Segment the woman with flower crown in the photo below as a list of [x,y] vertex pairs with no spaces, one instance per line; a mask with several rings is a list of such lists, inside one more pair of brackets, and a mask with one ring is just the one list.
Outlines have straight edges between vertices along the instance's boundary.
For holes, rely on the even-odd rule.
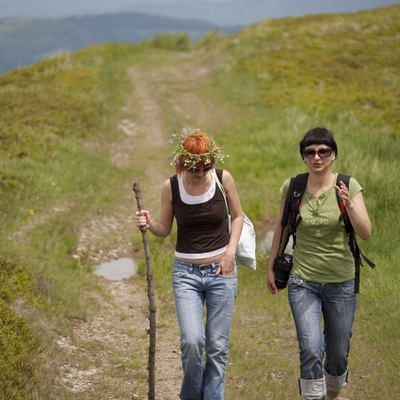
[[[144,227],[158,237],[166,237],[170,234],[174,218],[177,224],[177,237],[173,267],[172,280],[176,310],[180,332],[180,343],[183,374],[180,396],[181,400],[222,400],[224,396],[224,386],[233,307],[237,286],[237,264],[235,255],[243,224],[243,212],[232,175],[227,170],[215,169],[217,162],[223,163],[226,156],[211,138],[197,129],[193,131],[187,125],[180,134],[173,135],[178,141],[172,156],[177,173],[163,183],[161,191],[161,203],[158,220],[153,220],[148,210],[137,211],[134,218],[137,227]],[[231,217],[231,233],[228,229],[228,218],[223,194],[216,184],[216,178],[222,183],[227,199]],[[203,311],[206,305],[206,317],[203,323]],[[205,352],[205,363],[202,359]]]

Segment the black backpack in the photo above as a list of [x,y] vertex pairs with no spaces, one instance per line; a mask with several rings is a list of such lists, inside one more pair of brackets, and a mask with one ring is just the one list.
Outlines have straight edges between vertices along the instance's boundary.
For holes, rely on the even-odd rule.
[[[295,235],[296,229],[302,218],[299,211],[301,200],[306,188],[308,177],[308,173],[303,173],[291,178],[281,223],[283,229],[286,227],[289,221],[289,234],[287,240],[287,242],[291,234],[293,238],[293,247],[294,249],[296,239]],[[348,243],[355,262],[355,293],[359,293],[360,269],[360,265],[362,265],[362,258],[371,268],[375,268],[375,264],[361,253],[357,243],[356,235],[344,205],[338,194],[336,193],[339,208],[341,213],[340,220],[344,222],[346,231],[348,235],[349,239]],[[350,175],[338,174],[336,185],[337,183],[338,186],[341,180],[349,189]]]

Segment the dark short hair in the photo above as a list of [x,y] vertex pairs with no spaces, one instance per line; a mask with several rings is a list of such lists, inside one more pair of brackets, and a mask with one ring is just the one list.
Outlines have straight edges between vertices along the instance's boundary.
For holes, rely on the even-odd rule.
[[337,159],[338,154],[338,150],[337,145],[332,132],[325,128],[320,127],[316,127],[309,130],[304,136],[299,145],[300,154],[302,155],[304,149],[311,145],[317,145],[322,144],[330,147],[334,152]]

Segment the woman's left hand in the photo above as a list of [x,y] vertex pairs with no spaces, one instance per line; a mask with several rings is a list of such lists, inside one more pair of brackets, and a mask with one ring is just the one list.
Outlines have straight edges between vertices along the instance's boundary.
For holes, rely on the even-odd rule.
[[334,187],[337,193],[342,200],[344,205],[344,206],[348,208],[351,205],[352,201],[350,193],[346,185],[341,181],[340,182],[339,187],[338,185],[334,185]]
[[235,270],[235,255],[231,256],[227,254],[225,254],[221,260],[219,266],[219,267],[216,272],[215,275],[220,275],[230,277],[234,276]]

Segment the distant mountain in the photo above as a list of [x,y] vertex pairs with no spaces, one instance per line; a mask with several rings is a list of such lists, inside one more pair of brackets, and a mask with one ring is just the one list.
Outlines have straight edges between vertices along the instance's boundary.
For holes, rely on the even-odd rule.
[[213,29],[225,34],[230,34],[238,30],[239,26],[221,27],[214,24],[198,20],[183,20],[138,13],[123,13],[93,16],[75,17],[55,20],[47,19],[0,19],[0,75],[19,66],[25,66],[46,58],[67,52],[73,52],[90,45],[114,42],[121,42],[136,43],[160,33],[173,32],[187,32],[194,41]]
[[[310,14],[345,13],[351,13],[367,9],[376,8],[399,3],[399,0],[290,0],[186,0],[148,0],[146,1],[136,1],[134,7],[135,11],[150,13],[157,13],[157,15],[178,18],[196,18],[223,25],[232,24],[249,25],[264,19],[277,19],[287,17],[295,17]],[[123,0],[117,0],[122,4],[128,7]],[[102,4],[102,1],[96,0],[96,4]],[[85,5],[90,7],[90,2]],[[118,5],[114,2],[114,6]]]
[[239,25],[243,26],[255,23],[264,18],[273,19],[287,17],[302,16],[308,14],[333,13],[347,13],[367,9],[376,8],[399,3],[399,0],[271,0],[115,0],[111,1],[106,0],[0,0],[0,16],[10,18],[64,18],[73,16],[92,15],[97,15],[126,12],[144,13],[179,19],[189,19],[194,18],[220,25]]
[[[182,31],[187,32],[193,39],[197,39],[213,29],[225,34],[232,34],[240,28],[265,18],[279,18],[309,14],[328,13],[346,13],[393,4],[400,3],[400,0],[326,0],[322,1],[308,0],[175,0],[116,0],[112,2],[104,0],[72,0],[61,2],[61,0],[0,0],[0,15],[28,16],[33,15],[44,15],[49,19],[14,18],[0,19],[0,75],[18,66],[29,65],[37,61],[65,52],[73,52],[89,45],[113,42],[126,42],[135,43],[159,33]],[[52,19],[58,16],[71,14],[82,15],[83,12],[91,15],[70,17],[61,19]],[[109,10],[110,14],[101,14],[105,10]],[[134,8],[135,12],[128,12]]]

